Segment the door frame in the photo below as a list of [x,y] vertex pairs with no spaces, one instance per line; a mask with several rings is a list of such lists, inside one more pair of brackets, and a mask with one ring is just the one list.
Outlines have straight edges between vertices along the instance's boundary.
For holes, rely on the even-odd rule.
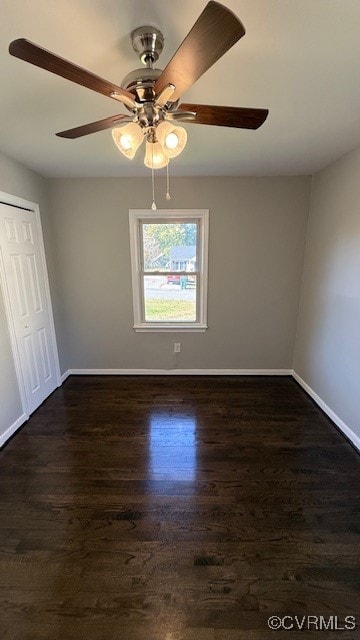
[[[50,328],[50,335],[54,352],[55,368],[55,374],[58,388],[62,384],[54,321],[50,292],[48,274],[42,229],[39,204],[32,202],[5,192],[0,191],[0,203],[6,205],[33,212],[38,233],[40,254],[44,277],[45,294],[49,316]],[[0,244],[0,283],[3,294],[5,310],[16,374],[22,407],[25,419],[29,419],[30,413],[26,393],[20,357],[18,349],[14,321],[11,309],[11,297],[6,276],[5,267],[1,248]]]

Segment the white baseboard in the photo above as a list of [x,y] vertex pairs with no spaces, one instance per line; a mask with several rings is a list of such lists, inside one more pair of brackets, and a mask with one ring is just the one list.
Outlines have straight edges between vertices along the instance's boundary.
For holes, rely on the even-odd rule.
[[181,375],[185,376],[204,375],[227,376],[231,375],[238,376],[250,375],[259,376],[287,376],[292,375],[292,369],[69,369],[67,375],[153,375],[172,376]]
[[294,370],[292,375],[299,384],[336,425],[359,452],[360,452],[360,439],[357,435],[316,393]]
[[30,418],[27,414],[23,413],[10,427],[5,430],[5,432],[0,435],[0,449],[12,435]]
[[64,372],[61,376],[61,383],[63,384],[65,381],[71,374],[70,370],[68,368],[68,370]]

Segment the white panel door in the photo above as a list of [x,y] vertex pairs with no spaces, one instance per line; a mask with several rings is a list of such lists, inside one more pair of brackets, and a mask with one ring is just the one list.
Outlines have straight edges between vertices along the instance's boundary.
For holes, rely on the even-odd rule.
[[54,343],[54,335],[47,285],[47,275],[43,265],[42,238],[38,226],[36,213],[0,203],[0,247],[6,286],[18,354],[27,403],[27,413],[32,413],[58,385],[58,367],[56,347]]

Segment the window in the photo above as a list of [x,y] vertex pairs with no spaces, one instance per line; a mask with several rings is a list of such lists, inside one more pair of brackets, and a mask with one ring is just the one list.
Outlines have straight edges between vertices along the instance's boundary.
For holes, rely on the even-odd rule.
[[130,233],[134,312],[134,329],[138,331],[205,331],[207,327],[207,265],[208,243],[208,210],[163,210],[158,213],[148,211],[130,210]]

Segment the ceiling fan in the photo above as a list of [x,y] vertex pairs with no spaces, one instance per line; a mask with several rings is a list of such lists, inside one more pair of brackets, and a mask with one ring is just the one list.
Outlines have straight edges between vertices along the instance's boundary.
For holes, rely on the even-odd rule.
[[124,79],[121,86],[108,81],[66,60],[23,38],[12,41],[8,51],[14,56],[120,102],[125,106],[129,113],[114,115],[104,119],[57,133],[59,137],[73,139],[107,129],[113,129],[113,140],[125,156],[133,158],[142,141],[146,140],[145,164],[153,169],[168,165],[169,159],[181,153],[186,143],[186,130],[176,124],[181,122],[249,129],[256,129],[262,125],[268,114],[268,109],[263,109],[179,103],[182,94],[245,34],[245,29],[234,13],[216,1],[210,0],[176,52],[163,70],[153,67],[163,49],[164,37],[158,29],[148,26],[137,28],[131,35],[133,48],[138,53],[145,68],[137,69],[129,73]]

